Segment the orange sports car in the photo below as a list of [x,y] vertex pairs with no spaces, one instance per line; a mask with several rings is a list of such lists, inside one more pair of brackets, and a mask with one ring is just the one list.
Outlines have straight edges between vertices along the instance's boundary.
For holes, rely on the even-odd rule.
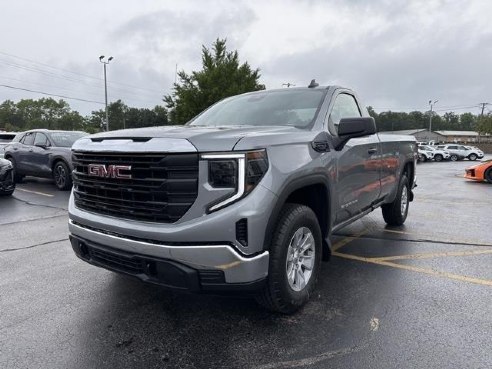
[[465,178],[480,181],[487,181],[492,184],[492,160],[487,160],[475,165],[465,169]]

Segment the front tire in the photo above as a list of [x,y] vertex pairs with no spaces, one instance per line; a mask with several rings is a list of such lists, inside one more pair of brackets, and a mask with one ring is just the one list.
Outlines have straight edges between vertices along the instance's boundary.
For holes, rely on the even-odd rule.
[[382,205],[382,211],[383,217],[386,223],[391,226],[399,226],[403,225],[406,219],[408,214],[410,194],[409,183],[407,176],[403,174],[400,180],[398,191],[397,195],[395,199],[392,203]]
[[484,174],[484,179],[490,183],[492,183],[492,167],[491,167],[487,169]]
[[475,154],[470,154],[468,157],[468,158],[470,161],[474,161],[477,160],[477,155]]
[[314,289],[320,269],[322,256],[322,239],[321,232],[317,217],[311,208],[303,205],[287,203],[281,211],[270,248],[269,271],[266,285],[257,297],[258,303],[269,310],[286,314],[293,313],[307,303]]
[[67,165],[63,162],[59,161],[55,165],[53,169],[53,178],[58,189],[64,191],[71,189],[72,185],[72,180],[70,171]]
[[438,154],[434,156],[434,160],[437,162],[441,162],[443,160],[443,156],[440,154]]

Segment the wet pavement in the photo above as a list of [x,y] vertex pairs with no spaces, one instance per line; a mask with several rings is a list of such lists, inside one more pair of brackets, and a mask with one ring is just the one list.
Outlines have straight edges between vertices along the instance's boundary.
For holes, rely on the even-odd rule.
[[57,191],[51,181],[28,179],[19,186],[12,198],[0,198],[0,368],[354,368],[490,368],[492,361],[492,185],[465,181],[462,175],[469,162],[422,163],[418,167],[418,185],[405,227],[386,228],[379,209],[333,236],[334,254],[330,263],[324,263],[317,291],[307,306],[295,315],[285,316],[264,312],[252,299],[175,293],[88,265],[75,257],[68,242],[66,207],[69,193]]

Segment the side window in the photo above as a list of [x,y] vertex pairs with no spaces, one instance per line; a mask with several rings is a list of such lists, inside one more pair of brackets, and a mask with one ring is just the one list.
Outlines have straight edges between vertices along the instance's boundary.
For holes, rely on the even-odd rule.
[[448,146],[447,148],[451,150],[457,150],[458,148],[458,146]]
[[462,150],[469,150],[467,148],[463,146],[459,146],[459,149]]
[[342,118],[347,118],[360,117],[362,116],[358,106],[353,96],[348,94],[342,93],[337,96],[332,108],[329,118],[329,129],[331,133],[336,135],[338,131],[338,124]]
[[34,138],[35,134],[33,133],[27,133],[24,137],[22,141],[23,144],[28,145],[33,145],[34,141]]
[[45,134],[41,133],[36,133],[36,135],[34,141],[34,145],[38,145],[49,146],[49,142]]

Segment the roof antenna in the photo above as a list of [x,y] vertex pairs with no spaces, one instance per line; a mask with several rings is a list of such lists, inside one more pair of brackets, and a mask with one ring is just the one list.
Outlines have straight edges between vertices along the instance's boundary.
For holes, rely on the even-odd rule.
[[319,86],[319,84],[314,80],[316,79],[312,79],[309,85],[308,84],[308,88],[314,88]]

